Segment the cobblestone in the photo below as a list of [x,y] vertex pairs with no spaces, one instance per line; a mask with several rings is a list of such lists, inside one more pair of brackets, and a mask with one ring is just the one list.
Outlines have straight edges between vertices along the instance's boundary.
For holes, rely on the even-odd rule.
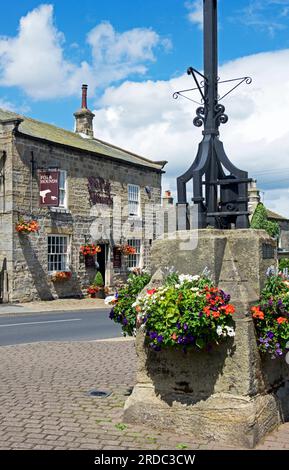
[[[159,450],[180,449],[184,446],[188,449],[220,449],[225,447],[212,442],[204,442],[187,435],[177,435],[172,432],[162,432],[143,426],[126,425],[125,429],[120,429],[116,426],[123,422],[123,407],[128,391],[135,383],[135,367],[136,359],[133,341],[113,341],[58,343],[36,343],[23,345],[0,347],[0,449],[56,449],[60,450],[87,449],[142,449]],[[256,449],[289,449],[289,423],[286,423],[265,439]],[[92,389],[110,390],[112,394],[107,399],[88,397],[87,392]]]

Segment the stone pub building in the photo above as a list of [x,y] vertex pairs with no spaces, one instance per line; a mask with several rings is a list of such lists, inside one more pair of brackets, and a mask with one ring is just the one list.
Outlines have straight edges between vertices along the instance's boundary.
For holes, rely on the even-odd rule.
[[[126,277],[129,269],[136,267],[149,267],[150,246],[156,233],[154,211],[161,203],[161,179],[165,161],[155,162],[97,139],[93,137],[93,114],[87,107],[87,85],[82,86],[82,107],[75,114],[75,133],[7,111],[0,110],[0,301],[9,302],[82,296],[94,277],[97,269],[102,273],[106,286],[114,286]],[[39,232],[25,234],[16,232],[16,226],[21,220],[38,222]],[[95,243],[102,249],[94,258],[84,257],[79,248],[86,243]],[[51,274],[56,272],[68,272],[70,277],[62,282],[53,281]],[[135,254],[124,255],[120,249],[127,244],[135,248]],[[145,235],[147,224],[149,236]],[[148,215],[144,221],[145,209]]]

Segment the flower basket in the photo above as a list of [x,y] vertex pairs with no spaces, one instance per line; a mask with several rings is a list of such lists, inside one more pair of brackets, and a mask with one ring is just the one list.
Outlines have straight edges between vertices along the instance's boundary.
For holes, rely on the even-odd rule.
[[19,233],[26,234],[38,232],[40,227],[38,223],[34,220],[26,221],[23,220],[25,219],[20,219],[18,223],[17,223],[15,227],[17,232]]
[[223,291],[213,286],[212,281],[204,275],[200,276],[180,275],[174,273],[165,278],[163,286],[150,289],[138,296],[143,287],[142,277],[138,276],[131,278],[127,286],[119,291],[113,301],[113,307],[109,317],[114,321],[121,324],[124,334],[134,335],[138,327],[145,331],[147,345],[155,351],[159,351],[163,348],[168,347],[172,349],[181,349],[185,351],[189,348],[209,350],[215,343],[217,345],[236,335],[232,316],[236,308],[230,303],[230,296]]
[[116,250],[121,252],[124,256],[136,254],[136,249],[133,247],[127,244],[123,244],[125,245],[118,245],[116,246]]
[[105,289],[104,287],[91,285],[91,286],[88,287],[87,290],[88,295],[92,298],[97,298],[104,299],[105,297]]
[[82,255],[87,256],[93,256],[100,252],[101,252],[101,250],[100,246],[93,244],[85,244],[80,247],[80,251]]
[[266,284],[261,294],[260,300],[258,304],[254,306],[251,310],[255,325],[257,336],[258,349],[264,354],[269,353],[272,359],[279,357],[285,356],[289,363],[289,282],[287,278],[280,273],[269,271]]
[[51,274],[51,281],[54,282],[61,282],[66,281],[71,279],[72,273],[69,271],[58,271]]

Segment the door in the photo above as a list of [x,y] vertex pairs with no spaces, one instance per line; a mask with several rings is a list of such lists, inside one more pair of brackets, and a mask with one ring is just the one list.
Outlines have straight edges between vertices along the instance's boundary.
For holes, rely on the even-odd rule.
[[101,250],[97,255],[97,261],[99,265],[99,267],[98,269],[102,275],[103,276],[104,284],[106,283],[105,275],[106,269],[107,248],[107,245],[105,244],[97,244],[100,246]]

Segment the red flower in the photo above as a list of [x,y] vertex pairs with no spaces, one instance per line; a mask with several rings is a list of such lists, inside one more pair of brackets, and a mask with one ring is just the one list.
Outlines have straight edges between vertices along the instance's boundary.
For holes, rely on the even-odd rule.
[[251,310],[253,313],[252,315],[254,319],[257,319],[264,320],[264,312],[261,311],[259,306],[255,306],[257,307],[252,307]]
[[147,290],[147,294],[150,295],[152,295],[158,290],[154,289],[149,289],[151,290]]
[[283,317],[281,317],[277,318],[278,325],[279,324],[287,323],[289,321],[287,319]]
[[175,342],[178,338],[178,337],[176,333],[173,333],[171,336],[171,337]]

